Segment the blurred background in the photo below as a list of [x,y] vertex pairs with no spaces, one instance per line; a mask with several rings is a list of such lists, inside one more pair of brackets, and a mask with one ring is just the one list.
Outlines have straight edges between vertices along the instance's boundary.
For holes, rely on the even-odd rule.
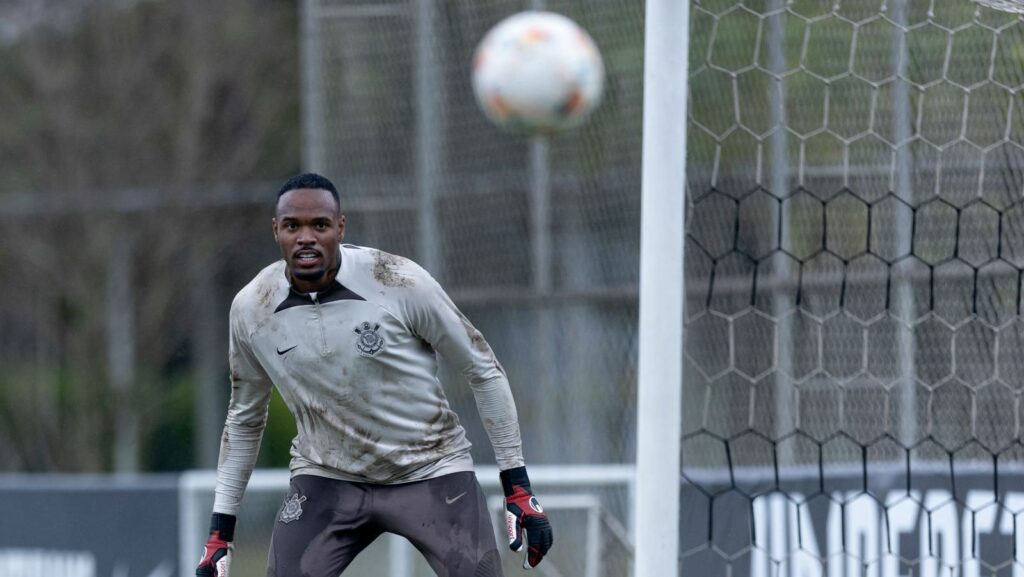
[[[288,177],[305,169],[324,173],[338,185],[348,220],[346,240],[411,257],[430,271],[487,337],[510,376],[520,415],[525,455],[560,540],[539,575],[626,576],[631,559],[630,512],[635,435],[644,3],[633,0],[386,0],[332,1],[0,0],[0,472],[0,577],[187,576],[204,536],[227,394],[226,315],[233,294],[278,256],[269,226],[276,189]],[[1009,0],[997,11],[970,0],[703,0],[690,4],[686,276],[680,561],[691,575],[859,575],[1020,574],[1024,562],[1024,177],[1024,21]],[[546,139],[502,134],[478,111],[469,82],[473,49],[490,27],[516,12],[541,6],[568,15],[594,36],[607,68],[603,103],[583,127]],[[240,522],[237,575],[262,575],[267,538],[287,483],[287,451],[295,426],[277,397]],[[402,542],[380,541],[351,573],[402,577],[430,574]],[[494,464],[468,386],[445,370],[447,394],[468,432],[478,465]],[[499,496],[494,469],[480,469],[489,496]],[[512,556],[505,557],[506,575],[521,574]]]
[[[395,252],[422,262],[489,337],[515,382],[531,462],[619,462],[629,458],[633,374],[643,8],[614,2],[548,3],[586,26],[601,45],[609,71],[604,105],[586,128],[554,138],[549,148],[551,195],[544,207],[534,207],[531,192],[537,169],[529,138],[500,133],[478,112],[468,80],[472,51],[488,27],[524,7],[523,2],[438,3],[424,16],[418,2],[332,3],[255,2],[66,1],[0,3],[0,125],[2,276],[0,464],[5,470],[81,472],[173,471],[214,465],[226,398],[226,316],[231,297],[263,267],[279,257],[269,228],[277,186],[303,169],[320,171],[337,182],[349,224],[346,240]],[[287,464],[288,419],[273,419],[260,464]],[[543,263],[534,263],[534,214],[542,208],[550,227]],[[450,395],[461,410],[473,407],[466,388],[452,382]],[[479,459],[488,461],[488,448],[477,445]],[[471,421],[475,410],[459,411]]]
[[[181,471],[214,468],[229,389],[226,364],[227,312],[232,296],[263,267],[280,257],[269,228],[277,189],[286,178],[305,169],[321,172],[337,183],[348,222],[346,240],[407,256],[425,265],[487,337],[511,377],[529,464],[625,464],[633,459],[643,30],[643,3],[618,0],[575,2],[382,0],[361,2],[329,1],[4,0],[0,2],[0,370],[0,470],[6,473],[0,501],[10,511],[54,511],[56,494],[109,489],[111,476],[141,474],[174,486]],[[469,81],[473,50],[488,28],[515,12],[540,6],[568,15],[589,31],[602,51],[607,71],[603,104],[585,126],[547,141],[501,133],[478,111]],[[469,388],[446,372],[448,397],[468,430],[478,464],[494,464]],[[258,467],[286,468],[294,424],[276,395]],[[22,528],[0,531],[0,566],[34,547]],[[285,487],[271,492],[268,519],[246,524],[264,540]],[[626,492],[609,495],[614,514],[625,523]],[[101,555],[95,572],[110,574],[115,562]],[[99,514],[67,507],[64,516],[82,518]],[[193,513],[205,525],[209,509],[204,500]],[[107,495],[127,508],[126,492]],[[93,533],[113,530],[97,521]]]

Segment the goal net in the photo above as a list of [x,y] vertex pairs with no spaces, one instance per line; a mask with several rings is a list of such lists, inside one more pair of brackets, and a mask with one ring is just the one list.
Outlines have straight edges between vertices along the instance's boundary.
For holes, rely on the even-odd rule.
[[1020,443],[1021,390],[1024,386],[1024,322],[1021,318],[1021,271],[1024,264],[1024,20],[965,0],[699,0],[691,9],[686,322],[681,566],[683,575],[846,577],[1024,575],[1024,448]]

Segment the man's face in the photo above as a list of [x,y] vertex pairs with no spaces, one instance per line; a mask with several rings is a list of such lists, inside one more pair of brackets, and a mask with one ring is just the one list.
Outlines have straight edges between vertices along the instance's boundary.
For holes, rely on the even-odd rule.
[[278,200],[273,226],[275,239],[280,246],[289,274],[296,289],[302,292],[312,292],[322,290],[333,281],[333,275],[327,275],[337,264],[339,244],[344,235],[345,221],[330,191],[318,189],[296,189],[284,193]]

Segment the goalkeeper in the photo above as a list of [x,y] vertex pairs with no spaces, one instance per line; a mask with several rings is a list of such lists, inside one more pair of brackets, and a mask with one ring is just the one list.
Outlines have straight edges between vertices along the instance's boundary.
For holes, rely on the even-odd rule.
[[297,422],[297,434],[291,445],[290,486],[273,528],[266,575],[278,577],[337,577],[364,547],[385,531],[407,537],[440,577],[496,577],[503,574],[483,494],[473,472],[470,444],[438,381],[436,353],[440,353],[467,378],[496,457],[505,494],[508,539],[512,550],[526,549],[524,568],[536,567],[553,543],[550,523],[532,492],[524,464],[516,410],[506,375],[485,340],[426,271],[410,261],[374,249],[340,244],[346,227],[335,186],[323,176],[305,173],[286,182],[278,193],[273,232],[284,258],[264,269],[236,295],[230,311],[230,363],[232,392],[223,433],[209,538],[196,576],[228,576],[237,511],[256,460],[266,421],[272,386],[276,387]]

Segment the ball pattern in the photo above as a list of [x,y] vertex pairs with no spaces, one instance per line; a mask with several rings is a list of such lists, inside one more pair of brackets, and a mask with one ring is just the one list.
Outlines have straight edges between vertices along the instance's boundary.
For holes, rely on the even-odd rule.
[[529,11],[514,15],[500,22],[486,34],[475,52],[472,77],[474,93],[481,108],[491,121],[509,131],[523,133],[550,133],[577,126],[594,110],[600,101],[604,82],[604,67],[598,48],[590,36],[572,20],[560,14],[542,11]]

